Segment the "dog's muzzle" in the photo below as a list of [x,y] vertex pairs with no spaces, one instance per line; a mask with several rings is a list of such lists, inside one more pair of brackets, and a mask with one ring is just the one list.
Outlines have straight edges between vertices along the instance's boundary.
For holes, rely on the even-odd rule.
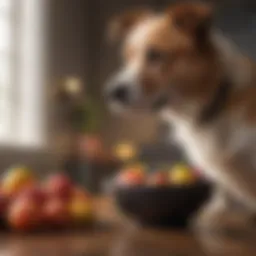
[[107,88],[104,93],[104,96],[108,103],[109,102],[114,102],[123,105],[129,105],[129,104],[131,100],[131,93],[128,85],[124,84],[120,84],[112,86],[107,87]]
[[105,96],[108,101],[111,102],[113,101],[116,102],[123,104],[128,104],[130,99],[129,95],[129,91],[127,86],[123,85],[107,90]]

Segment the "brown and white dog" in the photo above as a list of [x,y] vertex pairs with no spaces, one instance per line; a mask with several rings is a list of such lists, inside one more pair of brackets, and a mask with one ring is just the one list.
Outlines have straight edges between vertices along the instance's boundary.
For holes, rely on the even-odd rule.
[[198,219],[200,224],[215,228],[226,227],[243,227],[249,223],[256,210],[256,68],[254,63],[246,57],[229,41],[212,27],[212,6],[200,3],[180,3],[172,6],[162,13],[140,10],[129,12],[116,18],[111,24],[111,36],[117,37],[122,40],[123,44],[122,52],[124,61],[123,67],[109,82],[106,89],[107,98],[111,107],[116,110],[137,109],[141,107],[149,109],[158,108],[158,113],[174,127],[175,137],[184,149],[192,163],[204,170],[206,175],[216,184],[216,190],[211,200],[201,212]]

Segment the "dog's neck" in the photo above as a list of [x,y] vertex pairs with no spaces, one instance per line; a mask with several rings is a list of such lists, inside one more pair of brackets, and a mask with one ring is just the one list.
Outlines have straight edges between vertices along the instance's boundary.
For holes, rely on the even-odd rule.
[[220,81],[208,104],[205,105],[199,115],[199,120],[200,124],[209,123],[218,117],[225,108],[229,100],[232,96],[232,93],[241,90],[245,88],[251,84],[250,82],[252,78],[252,64],[250,60],[244,56],[234,44],[224,36],[217,32],[218,33],[214,32],[212,41],[215,48],[219,54],[218,59],[220,67],[222,72]]
[[210,100],[206,105],[202,107],[201,111],[199,113],[197,121],[202,125],[204,124],[208,124],[214,121],[222,112],[225,108],[228,102],[231,92],[232,94],[233,85],[231,81],[227,78],[223,77],[215,91]]
[[253,74],[251,61],[242,54],[236,45],[232,41],[228,39],[219,32],[214,31],[212,34],[212,43],[218,54],[218,62],[220,66],[221,73],[221,78],[215,91],[207,101],[207,103],[203,105],[197,101],[193,102],[187,102],[177,111],[167,107],[161,111],[161,115],[168,116],[168,120],[173,119],[183,119],[191,123],[207,124],[217,119],[224,109],[227,102],[232,93],[238,90],[241,90],[247,86],[250,86],[250,82]]

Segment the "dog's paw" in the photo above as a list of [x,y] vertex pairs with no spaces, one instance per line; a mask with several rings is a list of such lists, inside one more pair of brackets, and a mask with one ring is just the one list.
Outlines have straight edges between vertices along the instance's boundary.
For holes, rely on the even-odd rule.
[[201,230],[218,231],[216,232],[226,233],[233,232],[231,233],[238,232],[243,232],[249,229],[250,227],[250,221],[247,216],[229,211],[225,211],[221,209],[213,211],[213,209],[207,209],[207,208],[203,210],[192,220],[192,224],[193,228]]

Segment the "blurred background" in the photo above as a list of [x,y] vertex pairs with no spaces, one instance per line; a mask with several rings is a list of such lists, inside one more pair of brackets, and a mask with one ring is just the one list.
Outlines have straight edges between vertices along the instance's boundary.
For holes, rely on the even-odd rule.
[[[105,30],[108,20],[114,15],[130,7],[149,5],[156,9],[160,9],[170,4],[171,0],[110,0],[106,1],[94,0],[21,0],[0,0],[0,129],[0,170],[4,170],[11,165],[20,163],[30,166],[42,176],[57,170],[66,172],[70,177],[86,186],[93,192],[99,192],[103,181],[114,173],[122,162],[130,159],[149,162],[153,164],[164,165],[184,159],[177,147],[166,141],[166,131],[165,126],[151,116],[138,114],[128,118],[113,117],[107,110],[102,97],[102,88],[107,78],[118,65],[118,51],[107,44],[105,38]],[[252,0],[241,1],[237,0],[227,1],[216,1],[218,12],[216,19],[216,25],[222,29],[224,33],[236,42],[245,53],[256,56],[254,44],[256,20],[256,3]]]
[[[248,236],[238,231],[216,234],[208,233],[196,234],[186,228],[197,211],[209,198],[212,186],[197,169],[188,165],[182,152],[169,138],[169,130],[164,123],[149,114],[135,113],[130,117],[114,116],[108,111],[103,99],[102,92],[106,80],[119,66],[120,57],[117,47],[110,46],[107,42],[105,33],[108,22],[113,16],[134,7],[148,6],[161,11],[174,1],[170,0],[0,0],[0,256],[38,256],[42,255],[55,256],[75,255],[102,256],[106,255],[121,256],[142,255],[153,256],[187,255],[206,256],[225,255],[248,256],[255,255],[255,227],[251,225],[254,233]],[[256,34],[256,0],[213,0],[217,9],[215,22],[225,35],[235,42],[244,53],[256,58],[255,38]]]

